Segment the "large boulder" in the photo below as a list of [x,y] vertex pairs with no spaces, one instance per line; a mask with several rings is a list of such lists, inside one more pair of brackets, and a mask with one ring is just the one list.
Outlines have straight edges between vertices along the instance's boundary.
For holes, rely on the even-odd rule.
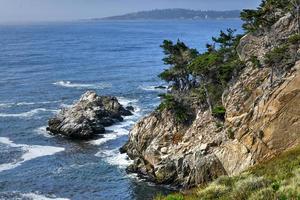
[[104,127],[113,125],[116,122],[123,120],[122,116],[133,115],[130,111],[126,109],[118,102],[117,98],[108,96],[99,96],[93,91],[89,91],[82,95],[79,101],[69,108],[65,108],[60,111],[55,117],[49,120],[47,130],[55,135],[59,134],[70,138],[83,139],[87,139],[92,138],[96,135],[105,133],[105,129]]

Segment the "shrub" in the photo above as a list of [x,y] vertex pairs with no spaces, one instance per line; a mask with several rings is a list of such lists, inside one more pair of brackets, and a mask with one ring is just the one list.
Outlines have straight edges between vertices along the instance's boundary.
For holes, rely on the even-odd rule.
[[251,176],[246,179],[240,181],[236,183],[236,187],[234,189],[232,193],[232,197],[237,200],[242,200],[247,198],[251,193],[261,189],[267,186],[269,182],[265,178],[261,177],[260,177]]
[[173,95],[169,94],[166,94],[161,96],[163,99],[162,103],[158,106],[157,110],[160,111],[167,110],[171,111],[174,115],[177,122],[182,123],[188,121],[189,117],[188,112],[186,108],[181,102],[177,101]]
[[217,183],[215,184],[222,185],[229,187],[232,187],[234,184],[235,179],[232,177],[226,176],[223,176],[219,177],[218,180],[217,178],[215,182]]
[[274,184],[273,182],[271,186],[274,191],[278,191],[280,187],[280,184],[278,182],[274,182]]
[[293,35],[288,38],[288,42],[291,44],[299,44],[300,40],[300,34],[295,34]]
[[176,195],[169,195],[169,196],[164,199],[166,200],[184,200],[184,199],[183,195],[179,194],[174,194]]
[[254,55],[251,56],[249,61],[255,66],[253,67],[260,68],[261,66],[261,64],[257,57],[258,56],[252,56]]
[[273,65],[281,63],[285,60],[289,59],[290,58],[289,51],[288,52],[289,48],[288,45],[282,45],[280,46],[275,48],[269,52],[265,55],[265,60],[266,64],[271,65]]
[[230,191],[231,190],[227,187],[223,185],[212,184],[206,188],[201,190],[201,188],[197,193],[197,197],[202,200],[212,200],[220,198],[222,196]]
[[274,190],[271,188],[264,188],[250,195],[249,200],[272,200],[276,199],[276,196]]
[[226,110],[223,106],[217,106],[213,108],[212,113],[214,117],[224,120],[225,116]]

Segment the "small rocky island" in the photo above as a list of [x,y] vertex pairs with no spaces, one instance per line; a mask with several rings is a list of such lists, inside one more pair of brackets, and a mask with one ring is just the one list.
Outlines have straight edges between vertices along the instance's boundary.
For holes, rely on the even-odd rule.
[[53,118],[49,120],[47,129],[51,134],[56,135],[60,135],[75,139],[89,139],[94,137],[97,135],[106,133],[104,128],[112,125],[117,122],[123,121],[123,116],[128,116],[132,115],[133,107],[128,107],[124,108],[118,101],[116,97],[106,96],[101,96],[97,95],[95,91],[89,91],[82,95],[78,102],[69,108],[64,108]]

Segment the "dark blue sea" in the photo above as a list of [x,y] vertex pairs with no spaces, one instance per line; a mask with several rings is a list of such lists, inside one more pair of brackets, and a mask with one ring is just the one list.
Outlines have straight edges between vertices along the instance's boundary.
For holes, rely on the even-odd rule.
[[[152,199],[156,194],[171,192],[167,187],[154,185],[131,174],[126,174],[125,169],[130,162],[125,155],[120,155],[118,150],[126,141],[128,137],[128,132],[134,123],[152,111],[159,103],[158,93],[165,92],[154,87],[164,84],[156,77],[165,67],[162,62],[163,54],[159,46],[164,39],[182,40],[189,46],[203,51],[206,43],[211,41],[211,36],[217,36],[220,29],[233,28],[240,30],[241,22],[236,20],[183,21],[128,21],[122,22],[94,21],[9,25],[0,25],[0,199],[36,199],[40,200],[59,199],[68,199],[77,200],[81,199],[120,200],[143,200]],[[51,136],[46,131],[47,120],[60,109],[69,106],[87,90],[96,90],[98,94],[117,96],[123,105],[132,105],[136,108],[134,116],[128,117],[121,123],[108,128],[110,132],[103,138],[91,141],[77,142]]]

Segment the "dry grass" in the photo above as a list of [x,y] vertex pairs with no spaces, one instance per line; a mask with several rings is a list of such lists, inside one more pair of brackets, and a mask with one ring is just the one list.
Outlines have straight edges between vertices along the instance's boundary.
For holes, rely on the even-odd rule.
[[155,200],[213,200],[217,199],[224,200],[232,199],[237,200],[300,200],[300,145],[299,147],[284,153],[266,162],[253,167],[246,172],[238,176],[230,177],[223,176],[218,178],[218,179],[204,187],[197,188],[192,190],[186,194],[180,194],[180,193],[167,196],[168,197],[161,196]]

